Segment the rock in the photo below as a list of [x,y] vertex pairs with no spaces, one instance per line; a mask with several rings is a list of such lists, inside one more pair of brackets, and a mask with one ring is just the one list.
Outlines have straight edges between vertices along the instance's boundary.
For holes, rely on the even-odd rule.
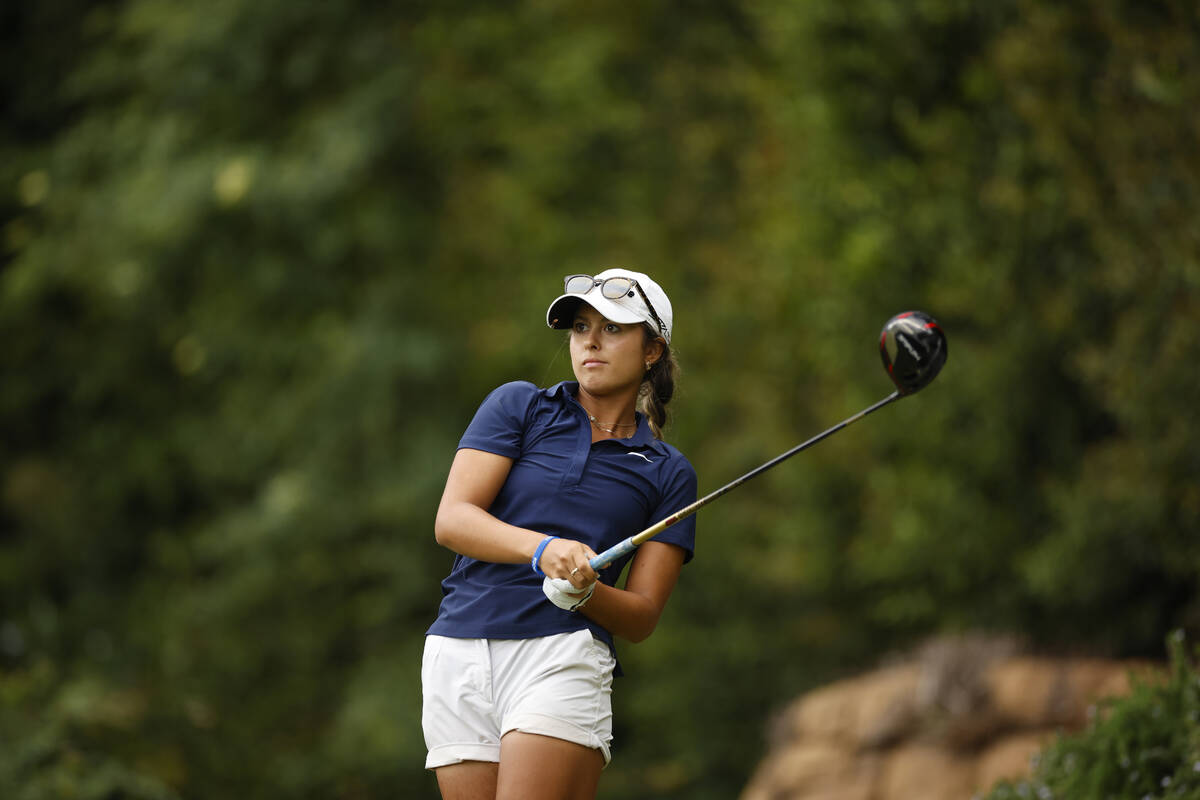
[[918,724],[919,712],[917,701],[921,670],[914,664],[882,670],[872,674],[870,679],[859,684],[854,713],[854,744],[860,749],[882,748],[904,739],[911,734]]
[[1030,775],[1032,758],[1054,739],[1054,734],[1050,731],[1013,734],[996,740],[979,754],[976,767],[975,790],[983,792],[1002,780],[1016,780]]
[[970,796],[974,787],[975,767],[973,760],[959,755],[951,750],[925,743],[903,743],[891,750],[877,786],[876,796],[882,798],[920,798],[924,800],[964,800]]
[[1096,659],[1058,659],[1020,655],[1011,641],[968,637],[938,640],[921,648],[908,658],[871,673],[839,681],[807,693],[788,705],[773,726],[769,752],[743,793],[740,800],[962,800],[987,791],[1000,779],[1019,779],[1031,773],[1031,759],[1058,731],[1069,732],[1083,728],[1098,699],[1128,693],[1130,671],[1151,665]]
[[870,800],[870,791],[876,780],[877,764],[870,759],[857,759],[851,750],[836,745],[799,743],[765,762],[751,786],[743,796],[744,800],[773,800],[795,797],[841,797],[847,800]]

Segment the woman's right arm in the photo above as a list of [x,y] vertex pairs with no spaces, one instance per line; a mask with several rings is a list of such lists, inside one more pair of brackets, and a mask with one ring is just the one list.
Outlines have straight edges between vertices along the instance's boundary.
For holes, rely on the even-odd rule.
[[[494,517],[488,511],[507,478],[513,462],[509,457],[464,447],[458,450],[452,463],[435,521],[435,536],[438,543],[457,553],[477,560],[495,563],[529,563],[538,545],[546,538],[546,534],[510,525]],[[539,565],[551,577],[568,577],[571,569],[596,555],[588,547],[577,541],[559,539],[550,543],[542,554]]]

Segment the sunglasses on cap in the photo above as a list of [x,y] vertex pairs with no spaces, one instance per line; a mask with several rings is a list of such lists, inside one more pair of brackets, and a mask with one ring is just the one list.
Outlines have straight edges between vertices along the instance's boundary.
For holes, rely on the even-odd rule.
[[637,280],[629,277],[617,276],[600,279],[584,274],[575,274],[564,277],[564,293],[584,295],[599,286],[602,297],[612,300],[616,300],[626,297],[640,296],[657,326],[660,335],[666,337],[666,328],[645,292],[639,285]]

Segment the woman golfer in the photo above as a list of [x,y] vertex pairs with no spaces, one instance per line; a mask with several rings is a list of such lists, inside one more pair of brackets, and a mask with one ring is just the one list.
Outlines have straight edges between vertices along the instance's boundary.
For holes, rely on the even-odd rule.
[[[556,800],[594,798],[601,771],[610,759],[612,678],[619,673],[612,637],[638,642],[651,635],[695,542],[694,516],[682,521],[597,574],[588,559],[696,500],[696,473],[681,453],[660,439],[674,385],[675,364],[671,355],[672,307],[664,291],[645,274],[612,268],[595,276],[573,274],[546,314],[550,328],[569,329],[569,349],[575,380],[543,389],[526,382],[505,383],[487,396],[461,439],[436,516],[436,541],[458,554],[443,585],[444,599],[427,637],[422,668],[424,733],[428,749],[426,767],[434,770],[444,799]],[[629,558],[633,560],[623,589],[614,586]]]

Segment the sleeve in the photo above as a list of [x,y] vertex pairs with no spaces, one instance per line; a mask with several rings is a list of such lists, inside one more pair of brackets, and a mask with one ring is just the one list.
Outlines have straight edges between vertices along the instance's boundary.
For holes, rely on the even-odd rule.
[[[654,510],[651,521],[656,522],[671,515],[696,501],[697,497],[697,478],[695,470],[685,458],[679,455],[677,468],[671,473],[664,486],[659,506]],[[670,526],[653,540],[680,546],[686,552],[684,564],[691,561],[694,555],[695,547],[696,515],[694,514]]]
[[515,459],[521,454],[521,448],[528,412],[539,390],[530,382],[511,382],[498,387],[485,398],[459,442],[459,449],[467,448],[480,450]]

